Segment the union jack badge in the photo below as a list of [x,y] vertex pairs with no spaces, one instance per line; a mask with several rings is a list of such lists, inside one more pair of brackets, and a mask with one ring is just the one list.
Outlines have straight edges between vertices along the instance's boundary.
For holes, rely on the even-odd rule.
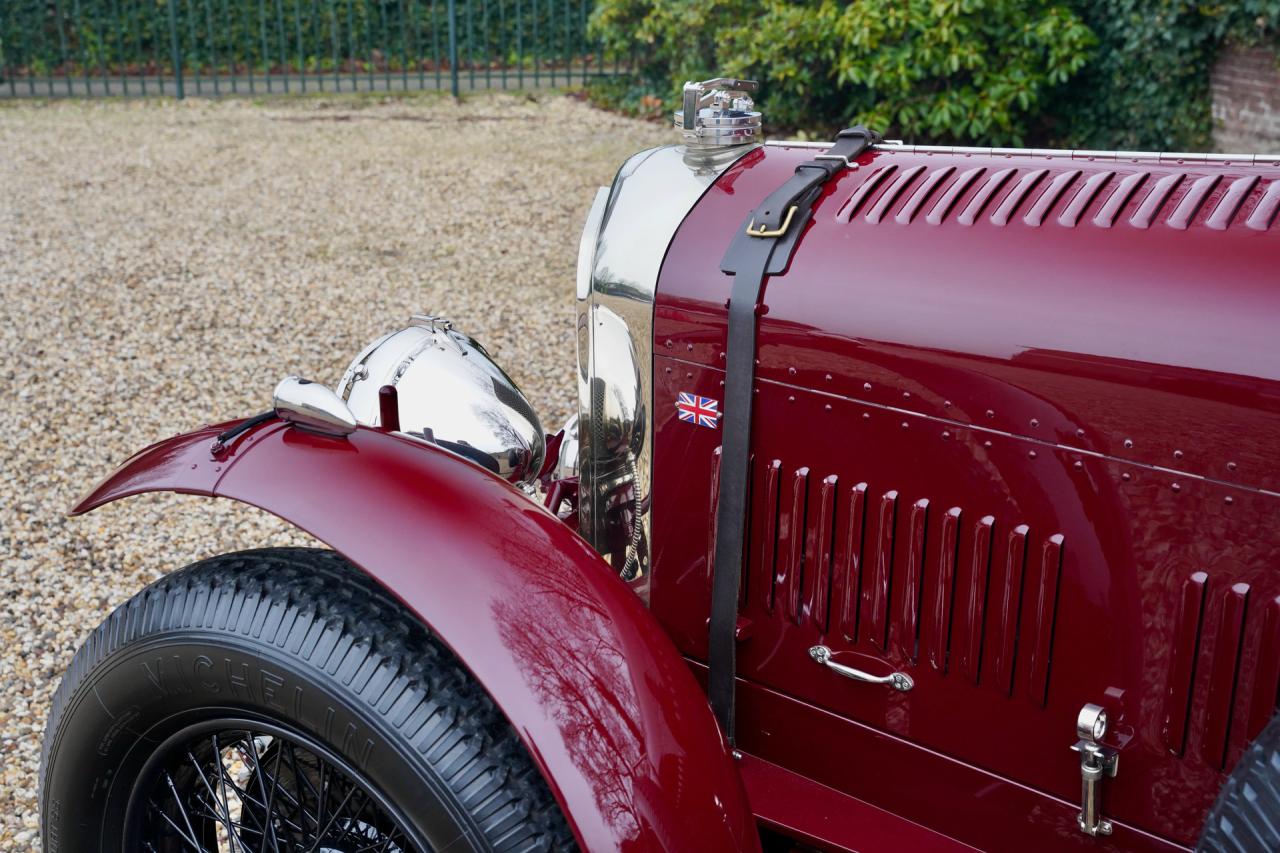
[[718,425],[720,414],[718,401],[712,398],[680,392],[676,405],[679,420],[689,422],[699,426],[715,429]]

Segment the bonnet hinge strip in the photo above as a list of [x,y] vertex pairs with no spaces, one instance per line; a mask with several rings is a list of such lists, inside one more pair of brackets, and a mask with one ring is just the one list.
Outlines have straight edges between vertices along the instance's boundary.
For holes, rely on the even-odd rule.
[[794,174],[751,212],[728,249],[720,269],[734,276],[729,301],[721,472],[717,508],[708,655],[710,703],[726,737],[734,742],[735,629],[747,528],[747,495],[756,344],[756,320],[765,277],[784,272],[824,184],[850,165],[850,161],[882,140],[879,134],[860,126],[841,131],[829,151],[797,167]]

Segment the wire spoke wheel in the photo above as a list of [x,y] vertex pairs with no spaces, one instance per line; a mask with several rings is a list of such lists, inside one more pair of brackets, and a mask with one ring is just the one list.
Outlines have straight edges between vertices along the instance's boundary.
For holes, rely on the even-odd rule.
[[412,841],[394,810],[355,769],[305,736],[259,722],[217,720],[190,726],[167,740],[152,755],[134,787],[129,803],[127,823],[132,837],[126,848],[159,853],[416,853],[424,849]]
[[574,836],[536,764],[496,704],[446,646],[384,589],[332,550],[275,548],[221,555],[169,573],[112,613],[77,652],[54,697],[44,744],[41,774],[42,832],[48,850],[111,853],[516,853],[575,849]]

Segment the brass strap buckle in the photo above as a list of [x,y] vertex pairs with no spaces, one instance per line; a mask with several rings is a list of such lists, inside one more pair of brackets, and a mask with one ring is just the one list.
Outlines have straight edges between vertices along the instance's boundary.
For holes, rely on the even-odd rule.
[[748,226],[746,232],[750,236],[762,238],[777,237],[784,235],[787,231],[797,210],[797,205],[792,205],[787,212],[779,228],[772,230],[768,230],[766,225],[762,224],[758,229],[755,227],[754,218]]

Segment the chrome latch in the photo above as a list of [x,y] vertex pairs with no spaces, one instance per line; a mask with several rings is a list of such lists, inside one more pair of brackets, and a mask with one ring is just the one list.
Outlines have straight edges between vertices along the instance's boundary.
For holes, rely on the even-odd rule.
[[1105,709],[1095,704],[1090,703],[1083,706],[1077,718],[1076,731],[1079,740],[1070,748],[1080,754],[1082,786],[1082,810],[1077,818],[1078,827],[1088,836],[1111,835],[1113,828],[1111,822],[1102,817],[1101,790],[1103,778],[1117,776],[1119,755],[1116,749],[1102,745],[1098,741],[1105,735],[1108,723]]

